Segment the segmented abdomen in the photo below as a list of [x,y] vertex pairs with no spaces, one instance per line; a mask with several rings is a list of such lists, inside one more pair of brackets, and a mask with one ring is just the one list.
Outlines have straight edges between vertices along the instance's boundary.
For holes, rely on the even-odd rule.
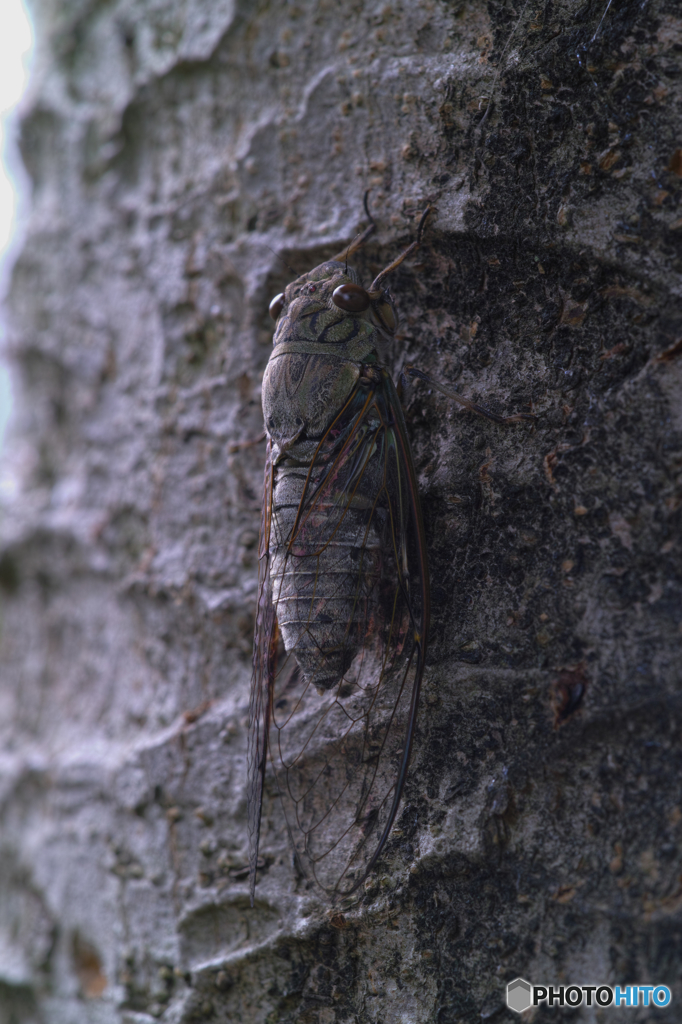
[[[364,467],[358,486],[351,493],[333,486],[327,464],[316,464],[308,478],[309,466],[285,461],[275,468],[270,549],[272,594],[279,627],[287,652],[293,652],[306,679],[319,690],[329,689],[339,682],[376,630],[380,592],[382,533],[385,513],[377,498],[381,488],[380,474],[375,455]],[[306,500],[302,507],[304,488]]]

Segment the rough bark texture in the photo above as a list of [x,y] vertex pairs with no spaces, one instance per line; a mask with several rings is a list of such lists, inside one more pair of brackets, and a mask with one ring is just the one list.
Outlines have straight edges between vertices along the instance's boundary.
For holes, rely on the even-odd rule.
[[[17,491],[0,520],[0,1021],[4,1024],[142,1024],[148,1022],[466,1022],[519,1019],[504,1008],[504,984],[519,974],[536,983],[668,983],[674,1000],[655,1020],[679,1021],[682,956],[682,702],[680,698],[682,399],[680,52],[682,29],[676,0],[578,0],[373,2],[204,0],[33,0],[40,52],[20,144],[34,186],[31,225],[13,276],[7,353],[14,366],[18,413],[3,459]],[[424,500],[435,604],[429,662],[413,765],[397,826],[378,872],[355,907],[330,913],[296,876],[274,791],[265,795],[262,872],[254,911],[247,906],[244,761],[262,447],[229,449],[261,432],[259,385],[272,337],[266,305],[292,275],[313,267],[360,227],[365,188],[381,231],[357,262],[367,280],[413,238],[417,217],[428,201],[434,205],[421,255],[396,273],[392,288],[405,319],[393,366],[406,358],[499,411],[536,411],[538,425],[503,428],[478,420],[416,383],[405,408]],[[576,1020],[649,1021],[654,1010],[575,1010]],[[539,1009],[534,1021],[556,1020],[560,1011]]]

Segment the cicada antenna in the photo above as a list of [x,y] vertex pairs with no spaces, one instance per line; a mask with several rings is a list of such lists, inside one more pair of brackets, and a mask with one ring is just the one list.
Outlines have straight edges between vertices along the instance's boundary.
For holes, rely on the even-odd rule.
[[416,240],[395,260],[387,267],[379,273],[372,283],[368,291],[370,298],[374,299],[379,297],[383,288],[384,279],[395,269],[414,251],[418,248],[421,243],[425,224],[427,218],[432,209],[429,204],[422,214],[418,227]]

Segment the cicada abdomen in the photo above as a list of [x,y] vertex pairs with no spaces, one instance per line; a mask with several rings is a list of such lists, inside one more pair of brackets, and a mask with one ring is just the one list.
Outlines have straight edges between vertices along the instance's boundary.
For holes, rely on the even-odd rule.
[[[347,446],[345,431],[332,429],[311,460],[306,441],[294,444],[275,469],[270,546],[270,576],[278,625],[286,651],[292,651],[303,676],[318,690],[327,691],[338,683],[377,630],[382,582],[382,553],[387,537],[387,511],[377,499],[381,486],[379,459],[371,457],[371,447],[379,431],[379,420],[368,421]],[[364,396],[360,393],[344,418],[353,424],[353,405],[362,406]],[[362,460],[352,481],[354,459]]]
[[424,538],[416,482],[400,405],[391,377],[380,362],[380,341],[391,338],[398,323],[393,301],[383,286],[384,276],[415,248],[416,242],[365,290],[341,258],[326,262],[292,283],[270,306],[277,323],[272,354],[263,379],[263,408],[268,441],[260,548],[259,597],[251,704],[249,815],[253,895],[263,782],[269,753],[284,806],[288,828],[303,872],[332,898],[355,891],[380,855],[396,813],[408,764],[424,660],[429,604]]

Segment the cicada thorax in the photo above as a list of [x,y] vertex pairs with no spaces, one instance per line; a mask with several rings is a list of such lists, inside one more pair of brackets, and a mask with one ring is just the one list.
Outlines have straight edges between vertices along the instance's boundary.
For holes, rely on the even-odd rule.
[[[340,287],[343,300],[362,305],[363,290],[357,286],[354,272],[333,260],[288,286],[263,387],[263,403],[266,426],[272,440],[274,472],[270,542],[270,581],[279,629],[287,652],[293,652],[305,679],[321,691],[339,684],[360,652],[366,657],[382,621],[381,601],[386,582],[382,561],[388,526],[388,513],[382,493],[384,461],[380,448],[385,442],[381,412],[368,412],[382,377],[374,368],[384,325],[367,299],[366,308],[355,312],[338,307],[331,299]],[[362,416],[362,429],[353,429]]]

